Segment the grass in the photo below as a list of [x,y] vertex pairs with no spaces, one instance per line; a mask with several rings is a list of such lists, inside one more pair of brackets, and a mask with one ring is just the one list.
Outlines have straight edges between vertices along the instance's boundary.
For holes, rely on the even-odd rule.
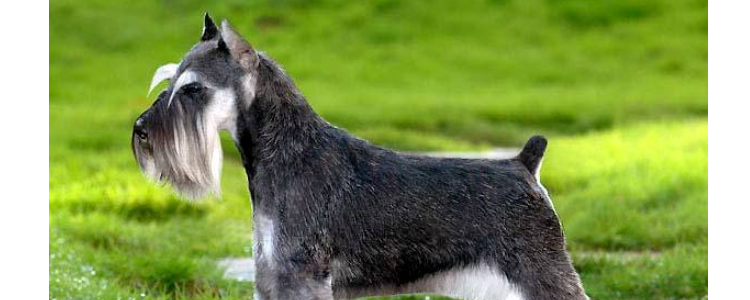
[[707,255],[708,231],[708,140],[706,119],[685,121],[649,123],[581,137],[561,139],[552,143],[542,175],[562,220],[575,263],[591,296],[601,299],[681,299],[700,298],[707,295],[708,277]]
[[703,1],[591,1],[572,0],[372,1],[306,0],[251,1],[237,0],[206,4],[202,1],[86,1],[52,0],[50,6],[50,297],[58,299],[218,299],[251,299],[252,285],[224,280],[214,262],[228,256],[250,256],[252,219],[245,175],[227,138],[222,198],[192,204],[176,199],[168,187],[155,187],[140,175],[130,153],[128,138],[133,119],[153,101],[144,94],[152,72],[163,63],[177,61],[198,38],[203,11],[229,19],[252,43],[280,61],[295,79],[317,111],[331,122],[378,144],[402,150],[470,150],[500,146],[520,146],[531,133],[547,134],[551,146],[541,175],[565,227],[570,249],[588,292],[595,299],[698,299],[707,297],[707,113],[707,3]]

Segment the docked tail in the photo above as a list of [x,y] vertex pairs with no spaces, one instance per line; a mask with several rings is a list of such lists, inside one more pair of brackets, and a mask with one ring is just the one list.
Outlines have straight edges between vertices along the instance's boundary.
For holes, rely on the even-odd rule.
[[547,146],[547,141],[544,137],[539,135],[535,135],[530,138],[525,145],[520,154],[516,158],[528,169],[531,174],[538,178],[539,172],[544,154]]

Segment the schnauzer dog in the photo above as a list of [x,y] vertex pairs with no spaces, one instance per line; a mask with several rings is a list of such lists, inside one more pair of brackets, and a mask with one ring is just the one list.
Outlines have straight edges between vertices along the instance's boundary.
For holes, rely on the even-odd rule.
[[170,80],[169,86],[135,122],[132,138],[132,149],[142,171],[154,180],[168,182],[185,198],[198,198],[210,193],[218,194],[222,159],[219,130],[228,130],[240,152],[252,197],[254,228],[254,256],[257,269],[255,299],[346,299],[366,296],[411,293],[431,293],[470,299],[588,299],[569,256],[561,226],[546,189],[540,184],[539,171],[547,142],[542,136],[532,137],[517,157],[506,160],[435,158],[402,154],[367,143],[332,125],[316,114],[286,72],[266,54],[258,52],[225,21],[218,27],[206,13],[202,37],[179,63],[159,67],[152,81],[151,90],[162,80]]

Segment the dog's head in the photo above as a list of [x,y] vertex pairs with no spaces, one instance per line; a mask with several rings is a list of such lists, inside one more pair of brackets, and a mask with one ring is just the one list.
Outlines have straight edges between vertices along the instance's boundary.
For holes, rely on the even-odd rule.
[[222,152],[219,137],[219,130],[228,130],[234,137],[238,112],[242,109],[248,107],[255,96],[256,81],[259,58],[255,50],[224,20],[220,30],[206,13],[201,39],[178,64],[168,64],[158,68],[152,80],[149,92],[162,81],[170,80],[169,87],[159,95],[153,105],[139,116],[134,125],[132,137],[132,148],[141,170],[149,177],[159,182],[170,182],[182,196],[192,199],[199,198],[211,192],[219,195]]

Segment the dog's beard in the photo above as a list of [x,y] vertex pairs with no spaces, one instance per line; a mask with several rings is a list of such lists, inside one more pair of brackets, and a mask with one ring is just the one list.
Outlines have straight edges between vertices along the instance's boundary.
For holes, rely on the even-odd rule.
[[150,118],[153,123],[149,127],[148,142],[143,142],[134,135],[133,140],[133,150],[142,172],[151,179],[158,182],[169,182],[182,197],[189,199],[199,199],[210,193],[220,195],[220,178],[222,159],[222,151],[217,126],[203,116],[203,112],[198,108],[183,105],[178,100],[168,107],[164,106],[155,107],[155,118]]

